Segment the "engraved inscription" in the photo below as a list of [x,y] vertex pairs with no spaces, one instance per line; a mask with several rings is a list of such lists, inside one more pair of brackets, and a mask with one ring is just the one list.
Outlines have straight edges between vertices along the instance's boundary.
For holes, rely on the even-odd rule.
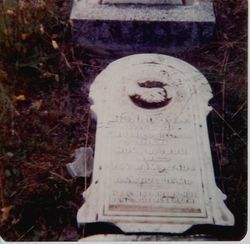
[[200,175],[200,169],[197,156],[192,153],[193,148],[197,146],[195,138],[195,129],[191,122],[191,112],[190,105],[186,105],[186,111],[178,117],[173,125],[167,113],[154,114],[150,113],[146,114],[140,112],[134,113],[122,111],[114,114],[110,121],[106,123],[112,126],[107,133],[112,141],[112,156],[110,160],[109,169],[110,174],[108,178],[110,190],[106,200],[107,205],[105,210],[107,215],[129,213],[132,215],[140,215],[145,216],[159,213],[165,216],[177,216],[181,214],[193,216],[203,216],[206,214],[203,200],[202,183]]

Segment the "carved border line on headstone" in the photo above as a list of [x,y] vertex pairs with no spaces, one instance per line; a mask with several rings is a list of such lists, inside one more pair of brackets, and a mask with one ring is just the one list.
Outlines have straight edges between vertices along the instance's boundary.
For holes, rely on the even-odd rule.
[[137,3],[142,4],[152,5],[157,4],[175,4],[192,5],[194,2],[194,0],[101,0],[100,3],[103,4],[139,4]]
[[150,54],[142,54],[125,57],[112,63],[96,78],[91,87],[90,96],[93,100],[92,109],[97,117],[96,147],[95,152],[93,178],[92,184],[83,195],[86,201],[79,211],[77,218],[79,224],[94,222],[111,222],[126,232],[160,232],[181,233],[194,225],[201,224],[234,225],[234,217],[224,204],[225,196],[216,186],[208,137],[206,117],[211,108],[207,105],[212,96],[210,87],[204,76],[192,66],[178,59],[164,55]]

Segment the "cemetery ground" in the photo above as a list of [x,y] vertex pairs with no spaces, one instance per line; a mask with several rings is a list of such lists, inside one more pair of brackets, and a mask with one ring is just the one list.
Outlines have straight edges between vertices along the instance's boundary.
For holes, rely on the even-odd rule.
[[[120,57],[103,53],[99,53],[79,47],[71,42],[69,15],[72,1],[63,0],[25,1],[9,0],[11,1],[0,1],[0,167],[0,234],[5,241],[51,241],[66,240],[75,241],[81,238],[81,231],[77,229],[76,214],[82,203],[82,193],[92,179],[79,178],[73,179],[68,173],[65,165],[73,160],[72,154],[78,147],[95,146],[95,126],[90,117],[90,105],[88,101],[89,86],[96,76],[111,62]],[[227,196],[226,204],[235,216],[235,226],[222,228],[205,226],[195,227],[183,235],[199,233],[215,237],[219,240],[239,240],[244,237],[247,227],[247,0],[214,0],[217,23],[213,41],[205,47],[174,55],[188,62],[204,74],[211,84],[214,96],[210,103],[213,109],[208,117],[209,135],[217,185]]]

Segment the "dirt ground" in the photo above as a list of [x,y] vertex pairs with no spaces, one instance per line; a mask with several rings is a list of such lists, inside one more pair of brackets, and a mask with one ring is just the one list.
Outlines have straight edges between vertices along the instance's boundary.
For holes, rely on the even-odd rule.
[[[50,8],[44,5],[40,7],[45,14],[39,17],[38,29],[27,32],[24,26],[20,33],[21,42],[12,52],[9,44],[12,40],[6,32],[0,42],[0,179],[0,198],[1,202],[0,231],[2,238],[7,241],[77,241],[81,235],[81,230],[77,228],[76,213],[82,203],[81,192],[87,187],[85,178],[72,179],[64,166],[73,160],[72,154],[76,148],[90,146],[94,148],[95,140],[95,124],[91,121],[88,98],[89,86],[96,76],[112,61],[119,57],[97,54],[71,43],[69,15],[71,1],[61,0]],[[245,235],[247,227],[247,0],[214,0],[217,21],[213,41],[204,47],[176,55],[194,66],[204,74],[211,85],[214,97],[210,102],[213,108],[208,118],[210,140],[217,185],[228,197],[225,203],[235,216],[235,226],[219,228],[209,226],[195,227],[184,235],[196,233],[221,240],[240,240]],[[12,6],[5,6],[1,2],[4,13],[15,21],[18,11]],[[108,228],[105,232],[114,232]],[[49,6],[54,1],[47,1]],[[92,180],[88,177],[87,184]]]

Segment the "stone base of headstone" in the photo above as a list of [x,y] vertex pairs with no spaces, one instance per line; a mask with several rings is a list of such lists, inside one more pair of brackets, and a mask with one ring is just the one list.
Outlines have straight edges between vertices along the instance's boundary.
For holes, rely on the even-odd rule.
[[95,50],[115,52],[126,54],[138,52],[153,52],[174,53],[183,51],[202,46],[212,40],[215,20],[212,0],[196,0],[193,5],[157,5],[123,4],[100,4],[99,0],[81,0],[75,1],[72,9],[71,18],[73,26],[72,31],[72,35],[74,42],[80,44],[86,48],[90,48]]
[[130,242],[135,241],[144,242],[151,241],[149,242],[168,241],[215,241],[216,239],[212,237],[208,236],[198,235],[186,236],[176,236],[156,235],[132,235],[112,234],[103,234],[99,235],[96,235],[83,238],[78,241],[81,242],[98,241],[111,242],[120,241],[125,242],[129,241]]

